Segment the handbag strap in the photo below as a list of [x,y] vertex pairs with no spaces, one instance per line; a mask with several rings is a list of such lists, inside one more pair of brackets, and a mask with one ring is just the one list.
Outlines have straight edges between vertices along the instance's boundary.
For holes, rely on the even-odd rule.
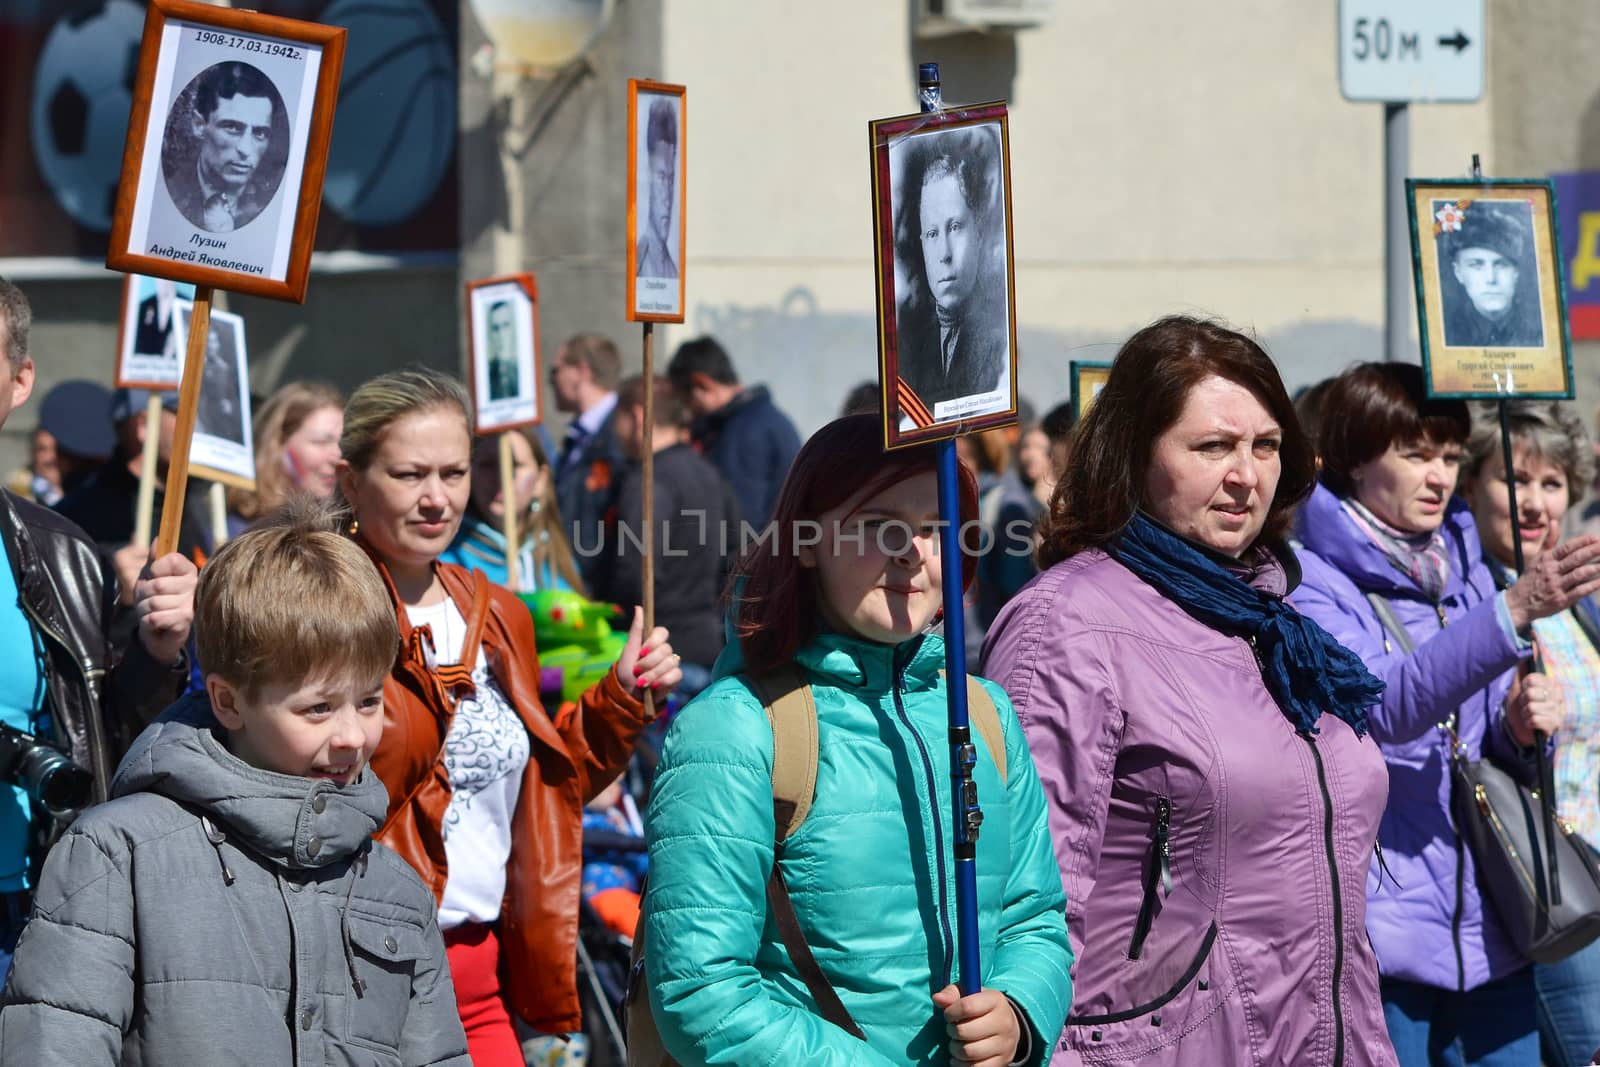
[[[1382,596],[1374,592],[1368,592],[1366,596],[1383,628],[1403,654],[1409,655],[1414,651],[1415,646],[1407,631],[1396,615],[1391,604]],[[1390,643],[1386,637],[1385,644]]]
[[[1557,850],[1554,846],[1555,838],[1555,805],[1553,768],[1541,742],[1536,748],[1535,758],[1542,820],[1544,824],[1548,867],[1549,903],[1553,906],[1560,906],[1561,898]],[[1369,592],[1365,596],[1373,608],[1382,626],[1403,654],[1410,655],[1415,647],[1408,633],[1397,617],[1391,604],[1379,594]],[[1452,758],[1462,758],[1459,746],[1452,742]],[[1452,713],[1451,722],[1456,718]]]

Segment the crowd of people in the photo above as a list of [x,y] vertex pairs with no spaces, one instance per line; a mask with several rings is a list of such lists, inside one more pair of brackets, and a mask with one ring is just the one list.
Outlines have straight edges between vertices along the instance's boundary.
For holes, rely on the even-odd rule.
[[[226,529],[191,519],[171,554],[134,542],[148,397],[67,382],[40,403],[31,464],[0,495],[0,770],[7,772],[0,815],[0,1064],[68,1063],[311,1062],[510,1065],[581,1062],[597,1008],[629,1008],[629,1031],[683,1064],[1281,1064],[1362,1067],[1574,1067],[1600,1056],[1600,940],[1536,964],[1499,914],[1454,805],[1453,759],[1489,761],[1525,782],[1549,759],[1558,814],[1599,879],[1600,539],[1581,503],[1595,481],[1595,445],[1567,403],[1513,401],[1508,464],[1495,411],[1429,396],[1416,366],[1360,362],[1293,399],[1260,342],[1221,323],[1173,315],[1128,337],[1088,411],[1020,409],[1018,426],[959,438],[961,558],[941,559],[935,445],[883,451],[877,385],[852,389],[838,417],[804,440],[764,387],[745,383],[716,339],[686,341],[657,380],[624,376],[617,346],[595,333],[569,337],[549,364],[553,397],[570,421],[558,445],[537,428],[510,431],[512,477],[502,480],[499,437],[475,437],[468,393],[450,374],[407,367],[341,393],[317,383],[287,383],[256,409],[257,489],[229,491]],[[550,590],[618,605],[618,655],[570,698],[546,676],[530,601]],[[966,687],[980,825],[975,913],[957,915],[947,698]],[[29,401],[34,375],[26,295],[0,279],[0,426]],[[972,678],[945,676],[944,567],[960,566]],[[605,1005],[580,918],[635,953],[626,989]],[[654,453],[655,621],[644,626],[644,450]],[[957,928],[975,922],[982,975],[962,975]],[[176,417],[166,409],[155,454],[158,503]]]

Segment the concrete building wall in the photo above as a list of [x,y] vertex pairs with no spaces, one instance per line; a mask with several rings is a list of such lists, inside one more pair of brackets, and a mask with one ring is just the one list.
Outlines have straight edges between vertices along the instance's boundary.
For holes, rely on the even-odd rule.
[[[233,298],[250,325],[254,389],[265,393],[290,376],[317,376],[347,387],[384,368],[412,360],[461,367],[463,282],[512,269],[538,273],[546,360],[569,333],[596,329],[617,338],[631,367],[639,363],[639,328],[623,321],[626,79],[634,75],[689,85],[687,323],[657,331],[660,366],[680,340],[707,331],[726,342],[747,381],[768,382],[805,432],[833,416],[848,387],[877,373],[867,120],[915,110],[915,63],[939,60],[948,102],[1009,99],[1022,393],[1041,409],[1065,397],[1069,359],[1107,359],[1133,329],[1172,310],[1214,314],[1261,334],[1294,387],[1383,352],[1382,105],[1345,103],[1338,91],[1335,6],[1232,0],[1197,6],[1123,0],[1060,0],[1046,25],[1017,32],[915,40],[910,1],[624,0],[580,64],[536,78],[479,77],[470,61],[487,39],[467,0],[461,13],[461,259],[373,273],[316,273],[305,307]],[[1600,165],[1600,82],[1585,60],[1600,44],[1600,9],[1573,1],[1495,0],[1489,30],[1489,90],[1481,104],[1413,107],[1410,174],[1463,175],[1478,150],[1491,173],[1533,175]],[[119,283],[112,276],[25,281],[36,306],[41,391],[67,377],[109,378]],[[0,467],[19,464],[32,418],[25,407],[0,436]],[[1595,345],[1577,346],[1581,400],[1600,400]]]
[[[1486,173],[1525,176],[1578,171],[1600,171],[1600,76],[1592,59],[1600,50],[1600,6],[1577,2],[1541,3],[1536,0],[1498,0],[1490,5],[1490,78],[1493,139],[1485,161]],[[1591,416],[1600,402],[1600,341],[1577,341],[1573,347],[1574,372],[1580,408]],[[1559,204],[1563,217],[1577,205]]]
[[[747,378],[770,382],[804,430],[831,418],[849,384],[875,376],[876,349],[866,123],[871,119],[915,110],[915,66],[920,59],[940,60],[947,103],[1009,98],[1021,391],[1042,408],[1066,397],[1068,360],[1106,358],[1138,326],[1174,310],[1211,314],[1261,332],[1294,387],[1383,352],[1382,105],[1345,103],[1338,88],[1335,6],[1235,0],[1203,5],[1086,0],[1059,3],[1050,23],[1020,32],[913,41],[909,5],[838,0],[768,5],[729,0],[664,0],[664,74],[689,86],[688,321],[672,339],[708,330],[725,340]],[[1493,94],[1481,104],[1413,108],[1412,174],[1465,174],[1473,150],[1488,150],[1494,113]]]

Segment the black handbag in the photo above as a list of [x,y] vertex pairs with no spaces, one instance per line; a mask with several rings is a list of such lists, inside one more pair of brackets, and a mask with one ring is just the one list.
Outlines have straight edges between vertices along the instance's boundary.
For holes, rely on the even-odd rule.
[[[1600,937],[1600,868],[1591,849],[1554,811],[1553,778],[1548,760],[1539,759],[1537,786],[1529,787],[1488,758],[1472,760],[1458,740],[1453,715],[1446,728],[1451,743],[1452,813],[1457,831],[1476,862],[1479,884],[1517,951],[1538,964],[1560,962]],[[1409,654],[1414,646],[1388,603],[1374,593],[1368,596],[1379,618],[1402,652]]]

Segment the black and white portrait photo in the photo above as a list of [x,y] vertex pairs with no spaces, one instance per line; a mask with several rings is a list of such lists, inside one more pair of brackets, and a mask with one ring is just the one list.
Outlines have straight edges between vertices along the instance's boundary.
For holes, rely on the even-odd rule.
[[654,96],[650,99],[645,135],[645,166],[639,178],[638,202],[645,208],[635,253],[637,277],[675,279],[679,276],[675,258],[674,223],[677,180],[678,126],[676,101],[666,96]]
[[[249,375],[244,320],[240,315],[219,311],[210,312],[201,386],[198,401],[191,456],[193,464],[218,472],[239,482],[253,482],[255,476],[249,388]],[[194,305],[183,301],[179,306],[179,333],[187,346]]]
[[893,197],[895,349],[901,415],[915,425],[963,419],[1010,408],[1011,331],[1006,206],[1000,136],[997,123],[912,134],[891,144],[888,151]]
[[347,30],[224,7],[202,8],[172,0],[149,0],[147,31],[138,56],[137,79],[107,265],[115,269],[296,302],[304,299]]
[[270,203],[282,184],[290,132],[281,94],[264,72],[245,62],[229,61],[206,68],[187,85],[169,113],[161,150],[162,172],[173,203],[190,223],[210,233],[230,233],[253,222]]
[[684,181],[686,172],[685,129],[685,96],[682,88],[635,81],[630,83],[630,148],[628,301],[630,318],[645,321],[682,321],[684,231],[683,227]]
[[515,307],[510,299],[497,301],[488,308],[488,400],[494,402],[515,398],[520,391],[519,349]]
[[1437,234],[1439,279],[1446,347],[1537,348],[1545,345],[1537,267],[1532,256],[1534,230],[1531,204],[1521,200],[1476,200],[1462,207],[1456,201],[1432,200],[1434,219],[1444,216]]
[[194,297],[193,285],[139,275],[125,277],[116,384],[121,387],[167,390],[175,387],[181,379],[182,361],[181,331],[178,321],[179,308]]
[[537,289],[533,276],[522,274],[474,281],[468,285],[468,334],[470,343],[472,392],[478,433],[496,432],[539,421],[541,380],[537,344]]

